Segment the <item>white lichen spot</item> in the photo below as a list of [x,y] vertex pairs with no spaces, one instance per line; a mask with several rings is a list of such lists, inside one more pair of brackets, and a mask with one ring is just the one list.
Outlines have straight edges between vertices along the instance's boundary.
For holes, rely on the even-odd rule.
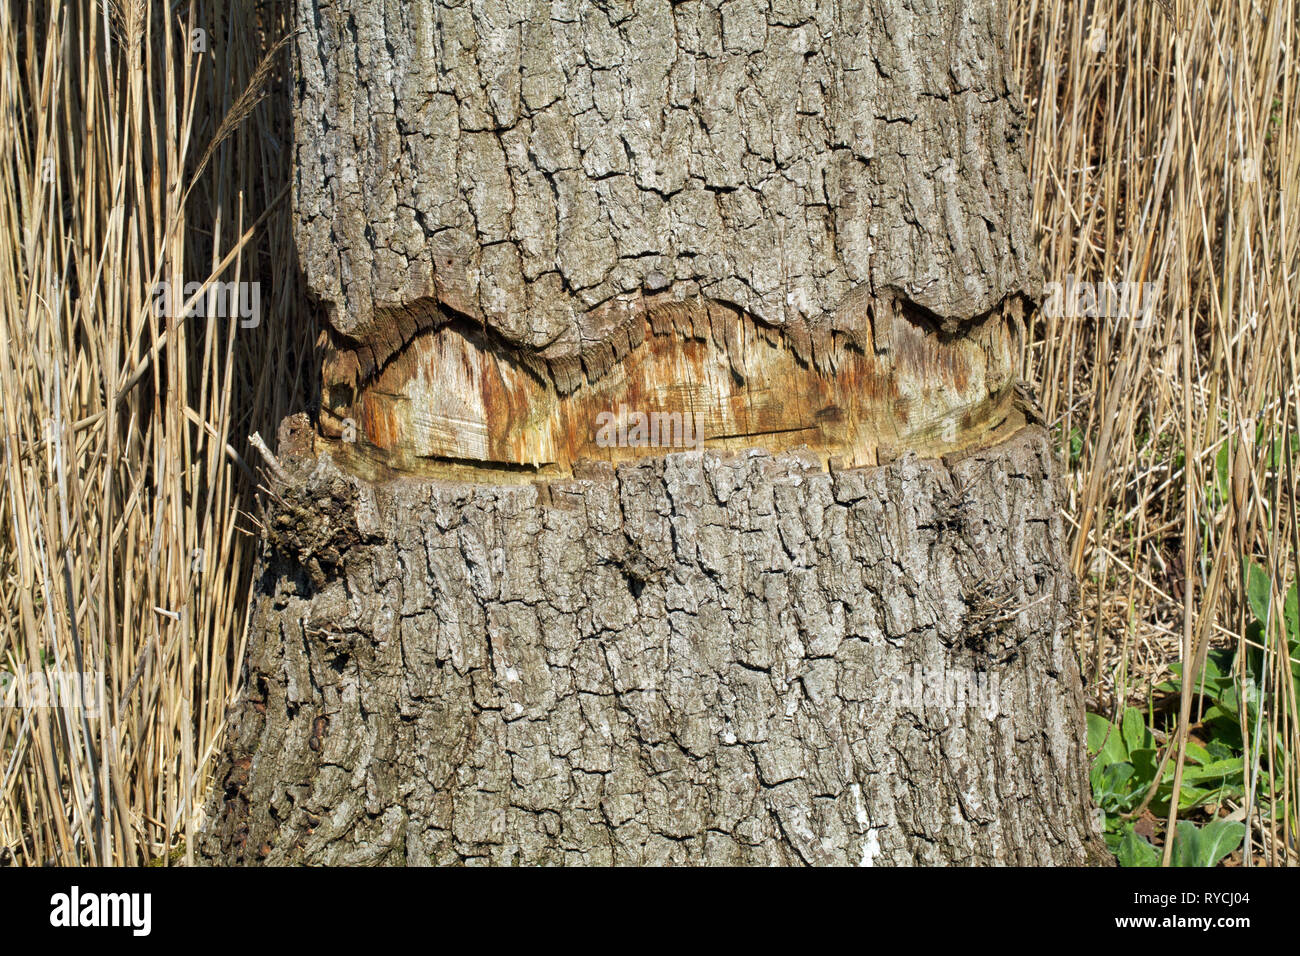
[[865,809],[860,785],[855,783],[850,786],[851,794],[853,798],[855,810],[855,819],[859,826],[866,827],[869,825],[869,819]]
[[882,853],[878,838],[878,829],[872,829],[868,831],[866,843],[863,850],[863,855],[859,865],[865,867],[873,867],[875,859]]

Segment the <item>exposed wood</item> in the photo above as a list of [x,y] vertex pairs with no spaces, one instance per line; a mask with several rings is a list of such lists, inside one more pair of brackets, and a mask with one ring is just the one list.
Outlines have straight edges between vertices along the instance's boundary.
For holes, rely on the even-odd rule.
[[430,464],[471,462],[497,468],[529,467],[544,475],[568,474],[579,459],[618,461],[674,449],[803,446],[851,466],[887,461],[905,448],[934,456],[989,441],[991,431],[1007,418],[1014,383],[1011,358],[1019,317],[997,314],[960,336],[949,336],[899,317],[887,346],[878,347],[869,334],[861,344],[829,339],[828,374],[801,360],[780,331],[763,326],[731,307],[650,303],[636,297],[628,306],[638,323],[623,359],[606,366],[592,382],[566,394],[480,330],[453,325],[415,338],[343,412],[346,417],[330,416],[328,433],[354,440],[392,467],[431,475]]

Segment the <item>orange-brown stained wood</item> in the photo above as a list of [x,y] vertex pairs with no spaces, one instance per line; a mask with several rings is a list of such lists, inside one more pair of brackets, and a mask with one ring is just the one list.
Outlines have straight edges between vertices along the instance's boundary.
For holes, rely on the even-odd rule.
[[348,400],[332,402],[333,434],[357,441],[360,450],[396,471],[426,471],[441,465],[568,475],[580,460],[619,462],[645,455],[704,448],[789,450],[801,446],[850,467],[888,460],[907,450],[938,456],[983,443],[1007,416],[1012,399],[1015,314],[994,314],[961,336],[946,336],[888,311],[884,345],[827,334],[814,346],[824,351],[816,367],[806,361],[807,349],[732,307],[706,302],[649,304],[637,297],[600,320],[627,333],[622,348],[603,346],[582,354],[581,367],[568,371],[582,382],[559,386],[533,363],[492,343],[480,328],[463,321],[418,334]]

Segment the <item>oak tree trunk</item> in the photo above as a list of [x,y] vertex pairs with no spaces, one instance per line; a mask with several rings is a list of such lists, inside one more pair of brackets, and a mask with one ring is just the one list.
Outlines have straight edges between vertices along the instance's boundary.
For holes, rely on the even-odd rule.
[[320,416],[283,425],[248,647],[245,697],[233,714],[201,855],[223,863],[1084,863],[1104,858],[1089,802],[1080,677],[1070,642],[1074,587],[1064,553],[1051,441],[1014,382],[1019,326],[1037,293],[1018,96],[1004,62],[1005,9],[995,0],[417,0],[299,0],[296,234],[309,285],[325,304]]

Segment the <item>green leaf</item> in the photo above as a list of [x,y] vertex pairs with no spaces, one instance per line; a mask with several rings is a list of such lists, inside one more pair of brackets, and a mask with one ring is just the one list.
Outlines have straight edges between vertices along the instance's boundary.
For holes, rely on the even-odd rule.
[[1213,867],[1241,845],[1246,830],[1242,823],[1219,818],[1200,829],[1191,821],[1179,820],[1171,857],[1171,864],[1182,867]]
[[1101,767],[1125,761],[1128,755],[1120,730],[1098,715],[1088,713],[1086,717],[1088,734],[1088,748],[1090,753],[1096,754],[1095,763]]
[[1154,748],[1143,748],[1129,753],[1130,761],[1135,770],[1135,786],[1139,786],[1144,789],[1148,788],[1154,779],[1158,763],[1157,752]]
[[1179,801],[1179,809],[1185,811],[1212,802],[1217,792],[1198,787],[1191,786],[1184,782]]
[[[1212,653],[1207,657],[1204,668],[1198,673],[1193,692],[1197,694],[1203,693],[1212,699],[1216,699],[1233,687],[1232,662],[1232,650],[1224,654]],[[1181,689],[1183,669],[1181,662],[1174,662],[1169,666],[1175,678],[1160,683],[1155,688],[1159,693],[1176,693]]]
[[1240,758],[1230,758],[1224,760],[1212,762],[1202,766],[1190,766],[1185,764],[1183,777],[1184,783],[1196,783],[1208,781],[1216,781],[1237,776],[1239,779],[1243,772],[1243,766]]
[[1160,863],[1160,853],[1152,844],[1137,834],[1130,827],[1121,839],[1115,852],[1120,866],[1129,867],[1157,867]]
[[1095,800],[1103,809],[1113,812],[1128,810],[1136,800],[1136,795],[1128,784],[1134,775],[1134,767],[1126,763],[1116,763],[1098,769],[1096,776],[1092,779]]
[[1124,712],[1121,725],[1123,741],[1129,755],[1135,750],[1149,748],[1153,746],[1154,741],[1144,721],[1142,711],[1135,707],[1129,707]]
[[1214,866],[1242,845],[1246,827],[1240,822],[1219,818],[1205,825],[1200,832],[1201,866]]
[[1253,562],[1248,562],[1243,572],[1245,580],[1248,602],[1257,621],[1263,625],[1267,623],[1268,614],[1270,603],[1270,578],[1266,570]]
[[1171,854],[1171,865],[1177,867],[1193,867],[1198,866],[1200,839],[1200,833],[1195,824],[1185,820],[1179,820]]
[[1186,746],[1186,751],[1188,759],[1200,765],[1207,765],[1211,763],[1213,759],[1207,749],[1199,744],[1195,741],[1188,739]]
[[1075,427],[1071,429],[1069,437],[1070,459],[1071,466],[1075,465],[1081,460],[1084,444],[1083,432],[1079,428]]
[[1208,751],[1214,761],[1232,758],[1240,759],[1240,755],[1239,751],[1232,748],[1218,735],[1208,741],[1207,746]]
[[1276,470],[1283,467],[1289,445],[1291,454],[1295,455],[1300,449],[1300,435],[1292,434],[1288,443],[1285,438],[1274,439],[1266,456],[1266,468],[1270,470]]
[[1219,648],[1211,651],[1207,654],[1203,673],[1198,679],[1213,683],[1219,686],[1231,686],[1233,679],[1233,669],[1234,651],[1226,648]]
[[1285,596],[1283,610],[1288,643],[1292,651],[1292,657],[1296,657],[1296,650],[1300,645],[1300,595],[1297,588],[1297,583],[1293,583]]
[[1216,489],[1218,493],[1219,504],[1225,504],[1230,500],[1231,490],[1229,468],[1229,442],[1225,441],[1216,456]]

